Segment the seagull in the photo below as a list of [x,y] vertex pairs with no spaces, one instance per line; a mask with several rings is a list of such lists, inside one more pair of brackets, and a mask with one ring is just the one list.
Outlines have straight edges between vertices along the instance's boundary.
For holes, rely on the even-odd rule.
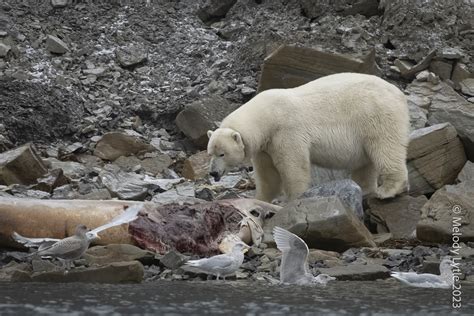
[[24,237],[14,232],[12,235],[13,239],[19,243],[29,248],[37,248],[39,249],[35,252],[24,257],[26,258],[36,255],[42,257],[51,257],[65,260],[66,264],[66,270],[69,270],[72,261],[80,258],[88,248],[91,242],[100,238],[98,235],[100,232],[112,227],[131,222],[137,218],[142,205],[135,205],[127,208],[127,210],[107,223],[88,232],[87,226],[81,224],[77,226],[74,235],[63,239],[43,238],[30,238]]
[[37,251],[27,256],[28,257],[37,255],[42,257],[47,256],[61,259],[65,260],[66,264],[66,270],[69,270],[72,261],[80,258],[88,248],[91,241],[87,236],[88,228],[84,225],[77,225],[74,235],[63,239],[56,242],[51,245],[45,247],[43,246]]
[[183,269],[194,272],[199,272],[211,275],[215,275],[217,280],[222,276],[225,281],[225,276],[233,275],[239,268],[242,264],[244,259],[244,252],[251,248],[248,245],[241,241],[236,243],[233,247],[231,252],[227,254],[223,254],[214,256],[213,257],[196,260],[190,260],[185,263]]
[[410,286],[426,288],[451,288],[453,285],[453,273],[451,267],[452,261],[452,257],[444,257],[440,264],[440,275],[430,274],[426,273],[422,274],[418,274],[415,272],[391,272],[391,276]]
[[[106,229],[130,222],[138,218],[138,214],[143,205],[137,205],[129,206],[126,211],[114,218],[109,222],[90,231],[86,231],[86,235],[90,242],[101,238],[97,235]],[[13,231],[12,237],[15,241],[29,248],[37,248],[40,250],[50,246],[57,242],[61,239],[49,238],[31,238],[25,237]]]
[[273,234],[277,247],[282,253],[282,258],[280,268],[280,282],[288,284],[307,285],[316,284],[325,286],[330,281],[335,280],[335,278],[325,274],[321,274],[315,277],[309,272],[307,261],[309,250],[307,245],[301,238],[290,232],[276,225],[273,230]]

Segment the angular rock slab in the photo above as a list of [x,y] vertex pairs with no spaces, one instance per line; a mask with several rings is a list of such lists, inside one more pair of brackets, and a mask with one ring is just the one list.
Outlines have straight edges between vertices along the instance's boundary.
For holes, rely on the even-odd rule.
[[371,218],[375,217],[380,224],[383,225],[386,231],[382,231],[378,230],[378,233],[383,233],[390,232],[393,239],[411,239],[414,237],[413,233],[420,218],[421,214],[421,209],[428,199],[423,195],[416,197],[412,197],[407,195],[403,195],[391,199],[381,200],[373,198],[368,200]]
[[259,83],[258,92],[274,88],[293,88],[327,75],[343,72],[354,72],[372,74],[376,74],[375,57],[375,51],[373,51],[362,59],[331,53],[321,51],[316,49],[282,45],[265,59],[261,77]]
[[47,173],[47,169],[40,158],[35,152],[30,143],[0,154],[0,184],[4,184],[8,185],[13,184],[31,184],[35,183],[37,178],[41,177]]
[[366,265],[358,264],[354,264],[346,266],[340,266],[329,268],[318,268],[319,273],[327,274],[334,277],[338,280],[363,281],[371,280],[384,279],[390,277],[390,271],[385,267],[381,265],[371,264]]
[[454,233],[458,233],[455,227],[459,229],[460,235],[457,235],[460,241],[474,241],[474,180],[468,180],[456,185],[447,185],[437,191],[423,207],[421,211],[421,218],[417,225],[416,233],[419,240],[427,242],[440,243],[453,243]]
[[271,232],[275,226],[279,226],[288,230],[302,238],[307,243],[308,247],[326,250],[343,251],[352,247],[375,247],[375,243],[371,234],[364,225],[357,217],[353,211],[344,206],[338,197],[332,196],[330,197],[301,199],[290,202],[271,218],[265,222],[264,229],[265,233],[264,242],[272,242]]
[[463,146],[453,126],[448,123],[444,123],[416,130],[410,134],[410,139],[407,156],[409,173],[410,191],[410,195],[419,195],[433,192],[444,185],[453,183],[466,161],[466,157]]
[[202,179],[207,177],[209,173],[209,168],[211,157],[207,153],[207,151],[202,151],[192,155],[185,160],[182,171],[182,175],[186,178],[192,180]]
[[31,274],[31,281],[36,282],[44,282],[67,283],[72,282],[95,283],[106,283],[110,284],[127,283],[139,283],[143,280],[144,272],[144,267],[139,261],[130,261],[126,262],[117,262],[98,267],[82,268],[71,269],[66,275],[63,271],[41,272]]
[[102,137],[98,142],[96,146],[94,151],[94,155],[103,159],[112,161],[116,159],[121,156],[126,156],[143,152],[148,152],[155,151],[154,147],[146,143],[142,140],[136,136],[121,132],[111,132],[102,136]]
[[194,102],[186,106],[176,117],[176,124],[181,131],[200,148],[206,148],[208,143],[207,130],[215,130],[224,118],[238,107],[236,104],[233,104],[221,96],[212,96]]

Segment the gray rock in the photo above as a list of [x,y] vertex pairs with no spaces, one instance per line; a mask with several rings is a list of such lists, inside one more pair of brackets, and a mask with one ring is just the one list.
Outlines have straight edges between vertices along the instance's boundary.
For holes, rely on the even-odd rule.
[[407,156],[408,164],[410,188],[410,195],[417,195],[431,193],[447,184],[453,183],[466,161],[466,157],[463,146],[453,126],[448,123],[444,123],[416,130],[411,133]]
[[111,132],[104,135],[102,137],[98,142],[94,150],[94,155],[103,159],[112,161],[116,159],[121,156],[128,156],[133,154],[137,154],[142,152],[146,152],[155,151],[154,147],[146,143],[136,135],[130,131],[129,132]]
[[29,143],[20,147],[1,153],[0,154],[0,184],[31,184],[35,183],[37,178],[44,176],[48,172],[40,157],[36,153],[34,149]]
[[311,186],[318,186],[323,184],[327,182],[346,179],[350,179],[350,172],[346,170],[329,169],[313,165],[311,169]]
[[161,257],[159,259],[160,263],[167,268],[172,269],[176,269],[180,267],[186,262],[188,258],[177,251],[171,250]]
[[299,236],[307,243],[308,247],[326,250],[342,251],[352,247],[358,247],[365,246],[374,247],[375,245],[371,234],[363,224],[357,217],[353,211],[349,209],[335,196],[329,197],[300,199],[291,202],[286,205],[271,218],[266,221],[264,227],[265,234],[264,238],[264,242],[272,242],[271,233],[274,226],[278,226],[286,229]]
[[31,276],[31,281],[38,282],[46,282],[65,283],[72,282],[95,283],[107,283],[111,284],[124,283],[139,283],[143,280],[144,272],[143,265],[137,261],[130,261],[126,262],[115,262],[101,267],[81,268],[72,269],[66,274],[62,271],[43,272],[33,273]]
[[48,35],[46,39],[46,48],[49,52],[57,54],[63,54],[69,51],[67,44],[57,37],[52,35]]
[[428,120],[430,125],[447,122],[451,123],[465,143],[465,145],[467,140],[470,144],[474,144],[474,104],[467,101],[452,88],[444,82],[441,82],[437,85],[429,87],[432,93],[428,92],[427,95],[431,100],[431,105],[429,109]]
[[315,187],[310,188],[303,194],[301,198],[311,198],[322,197],[337,196],[346,207],[351,210],[355,213],[359,219],[363,220],[364,214],[362,203],[362,191],[357,183],[350,179],[345,179],[341,180],[338,180],[327,182]]
[[437,56],[441,58],[450,59],[460,59],[465,55],[461,48],[455,47],[445,47],[443,48],[437,52]]
[[[474,96],[474,78],[466,78],[460,82],[461,88],[462,93],[470,96]],[[470,114],[472,114],[474,115],[473,113]]]
[[466,163],[460,172],[457,177],[457,181],[460,182],[462,182],[470,180],[474,180],[474,163],[470,161],[466,161]]
[[51,4],[53,8],[63,8],[67,6],[70,0],[51,0]]
[[317,269],[320,273],[329,275],[339,280],[364,281],[381,279],[385,279],[390,277],[390,271],[385,267],[381,265],[369,264],[371,265],[354,264],[346,266],[338,266],[330,268],[319,268]]
[[215,130],[223,119],[229,114],[237,108],[237,105],[230,102],[220,96],[211,96],[194,102],[188,105],[180,112],[176,118],[176,124],[181,131],[200,148],[206,148],[208,140],[207,133],[208,130]]
[[104,265],[109,264],[115,262],[120,262],[137,260],[144,264],[151,264],[154,260],[155,254],[149,251],[144,250],[132,245],[126,244],[111,244],[104,246],[97,246],[89,248],[83,256],[88,265]]
[[107,187],[111,194],[125,200],[143,200],[149,192],[159,189],[165,191],[171,189],[175,183],[176,184],[182,181],[182,179],[158,179],[133,173],[122,172],[119,167],[114,165],[107,165],[99,174],[100,182]]
[[447,185],[437,191],[423,207],[421,218],[417,225],[417,238],[424,242],[447,243],[453,243],[454,239],[455,227],[462,233],[458,233],[459,241],[474,241],[474,180],[468,180],[456,185]]
[[0,57],[6,57],[10,51],[11,50],[11,46],[8,45],[1,42],[0,43]]
[[451,78],[452,68],[453,68],[452,64],[446,61],[440,60],[433,60],[430,64],[429,70],[439,76],[442,80],[446,80]]
[[148,54],[146,49],[144,46],[137,44],[133,44],[125,47],[119,48],[115,51],[115,53],[118,61],[121,66],[125,68],[133,68],[146,62],[148,58]]
[[465,79],[470,78],[474,75],[469,71],[469,69],[466,64],[461,63],[457,62],[454,67],[451,77],[451,79],[454,83],[458,84]]
[[411,131],[418,129],[423,128],[426,126],[428,119],[427,120],[426,110],[424,110],[420,107],[417,105],[413,103],[413,99],[408,98],[408,107],[409,111],[410,123]]
[[415,237],[413,233],[416,229],[416,225],[420,218],[421,214],[421,209],[428,199],[423,194],[417,197],[413,197],[406,195],[393,198],[394,199],[381,200],[373,198],[368,200],[369,213],[371,220],[384,228],[385,229],[377,229],[378,233],[385,233],[390,232],[395,239],[412,239]]
[[85,166],[80,163],[72,161],[60,161],[54,158],[48,158],[44,160],[51,166],[51,169],[61,169],[66,177],[73,179],[77,179],[82,177],[88,173],[89,169]]

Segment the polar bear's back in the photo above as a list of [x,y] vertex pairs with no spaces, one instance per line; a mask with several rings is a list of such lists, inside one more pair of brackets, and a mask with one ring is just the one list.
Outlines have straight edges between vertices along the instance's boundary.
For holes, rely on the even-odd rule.
[[361,120],[367,122],[373,120],[386,120],[390,117],[391,123],[408,124],[408,109],[405,96],[397,87],[376,76],[356,73],[340,73],[323,77],[298,87],[290,89],[271,89],[262,92],[228,116],[223,122],[223,126],[241,130],[245,128],[250,128],[251,122],[257,125],[259,129],[266,128],[270,129],[276,124],[279,128],[283,126],[297,128],[304,125],[315,125],[346,124],[353,122],[359,125]]

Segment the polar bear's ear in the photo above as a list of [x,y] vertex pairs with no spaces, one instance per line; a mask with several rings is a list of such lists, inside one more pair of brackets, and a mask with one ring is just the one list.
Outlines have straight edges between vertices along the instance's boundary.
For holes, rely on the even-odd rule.
[[231,135],[234,140],[238,143],[240,143],[238,144],[242,143],[242,141],[240,133],[234,131]]
[[209,130],[208,129],[207,134],[208,138],[210,139],[213,133],[213,131]]

